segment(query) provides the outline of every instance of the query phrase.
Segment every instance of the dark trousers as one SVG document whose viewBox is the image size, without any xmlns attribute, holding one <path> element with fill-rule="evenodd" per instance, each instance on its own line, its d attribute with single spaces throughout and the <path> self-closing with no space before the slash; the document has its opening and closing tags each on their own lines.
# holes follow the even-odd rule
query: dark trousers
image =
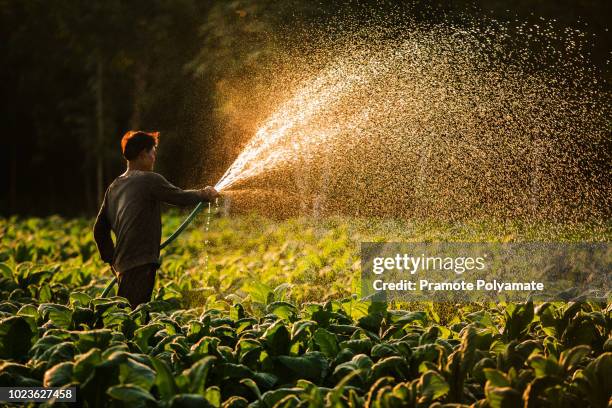
<svg viewBox="0 0 612 408">
<path fill-rule="evenodd" d="M 155 282 L 156 271 L 159 265 L 155 264 L 146 264 L 127 270 L 120 274 L 118 279 L 119 281 L 118 295 L 127 298 L 132 308 L 135 309 L 139 304 L 149 302 L 151 297 Z"/>
</svg>

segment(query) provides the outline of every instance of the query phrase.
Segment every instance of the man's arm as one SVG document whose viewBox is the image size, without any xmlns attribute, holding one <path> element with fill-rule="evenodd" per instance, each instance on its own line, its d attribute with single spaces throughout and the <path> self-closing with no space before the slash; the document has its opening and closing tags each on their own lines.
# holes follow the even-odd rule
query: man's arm
<svg viewBox="0 0 612 408">
<path fill-rule="evenodd" d="M 209 187 L 201 190 L 183 190 L 175 186 L 168 181 L 161 175 L 157 173 L 154 173 L 152 185 L 152 193 L 154 198 L 162 202 L 179 206 L 188 206 L 196 204 L 203 201 L 212 201 L 217 195 L 215 190 Z"/>
<path fill-rule="evenodd" d="M 112 264 L 114 253 L 114 245 L 111 236 L 111 226 L 106 214 L 106 193 L 104 199 L 104 200 L 96 219 L 93 231 L 94 238 L 102 259 L 105 263 Z"/>
</svg>

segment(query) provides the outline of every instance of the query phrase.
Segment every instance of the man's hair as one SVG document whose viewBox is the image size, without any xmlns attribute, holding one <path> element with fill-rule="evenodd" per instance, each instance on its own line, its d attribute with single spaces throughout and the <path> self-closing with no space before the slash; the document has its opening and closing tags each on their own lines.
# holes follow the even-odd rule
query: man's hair
<svg viewBox="0 0 612 408">
<path fill-rule="evenodd" d="M 128 160 L 135 160 L 143 149 L 149 150 L 158 144 L 159 132 L 152 132 L 136 131 L 132 130 L 125 133 L 121 141 L 121 147 L 124 158 Z"/>
</svg>

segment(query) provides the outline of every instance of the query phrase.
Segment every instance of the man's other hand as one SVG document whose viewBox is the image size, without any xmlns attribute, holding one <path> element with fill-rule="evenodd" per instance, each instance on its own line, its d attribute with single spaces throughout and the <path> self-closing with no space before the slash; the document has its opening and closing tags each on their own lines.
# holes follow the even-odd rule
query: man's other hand
<svg viewBox="0 0 612 408">
<path fill-rule="evenodd" d="M 220 196 L 219 192 L 212 187 L 208 186 L 201 190 L 200 191 L 202 196 L 204 200 L 208 201 L 212 201 L 216 198 Z"/>
</svg>

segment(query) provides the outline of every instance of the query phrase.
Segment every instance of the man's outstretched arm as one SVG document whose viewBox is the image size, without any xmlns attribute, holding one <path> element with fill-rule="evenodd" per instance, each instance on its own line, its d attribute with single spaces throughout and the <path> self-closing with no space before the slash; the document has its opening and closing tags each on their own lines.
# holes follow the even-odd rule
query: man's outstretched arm
<svg viewBox="0 0 612 408">
<path fill-rule="evenodd" d="M 111 226 L 106 214 L 106 195 L 95 222 L 93 232 L 94 238 L 102 259 L 105 263 L 112 264 L 114 255 L 114 244 L 111 237 Z"/>
<path fill-rule="evenodd" d="M 196 204 L 203 201 L 211 201 L 219 195 L 211 186 L 201 190 L 184 190 L 175 186 L 168 181 L 160 174 L 154 173 L 152 185 L 152 193 L 154 198 L 162 202 L 179 206 L 187 206 Z"/>
</svg>

